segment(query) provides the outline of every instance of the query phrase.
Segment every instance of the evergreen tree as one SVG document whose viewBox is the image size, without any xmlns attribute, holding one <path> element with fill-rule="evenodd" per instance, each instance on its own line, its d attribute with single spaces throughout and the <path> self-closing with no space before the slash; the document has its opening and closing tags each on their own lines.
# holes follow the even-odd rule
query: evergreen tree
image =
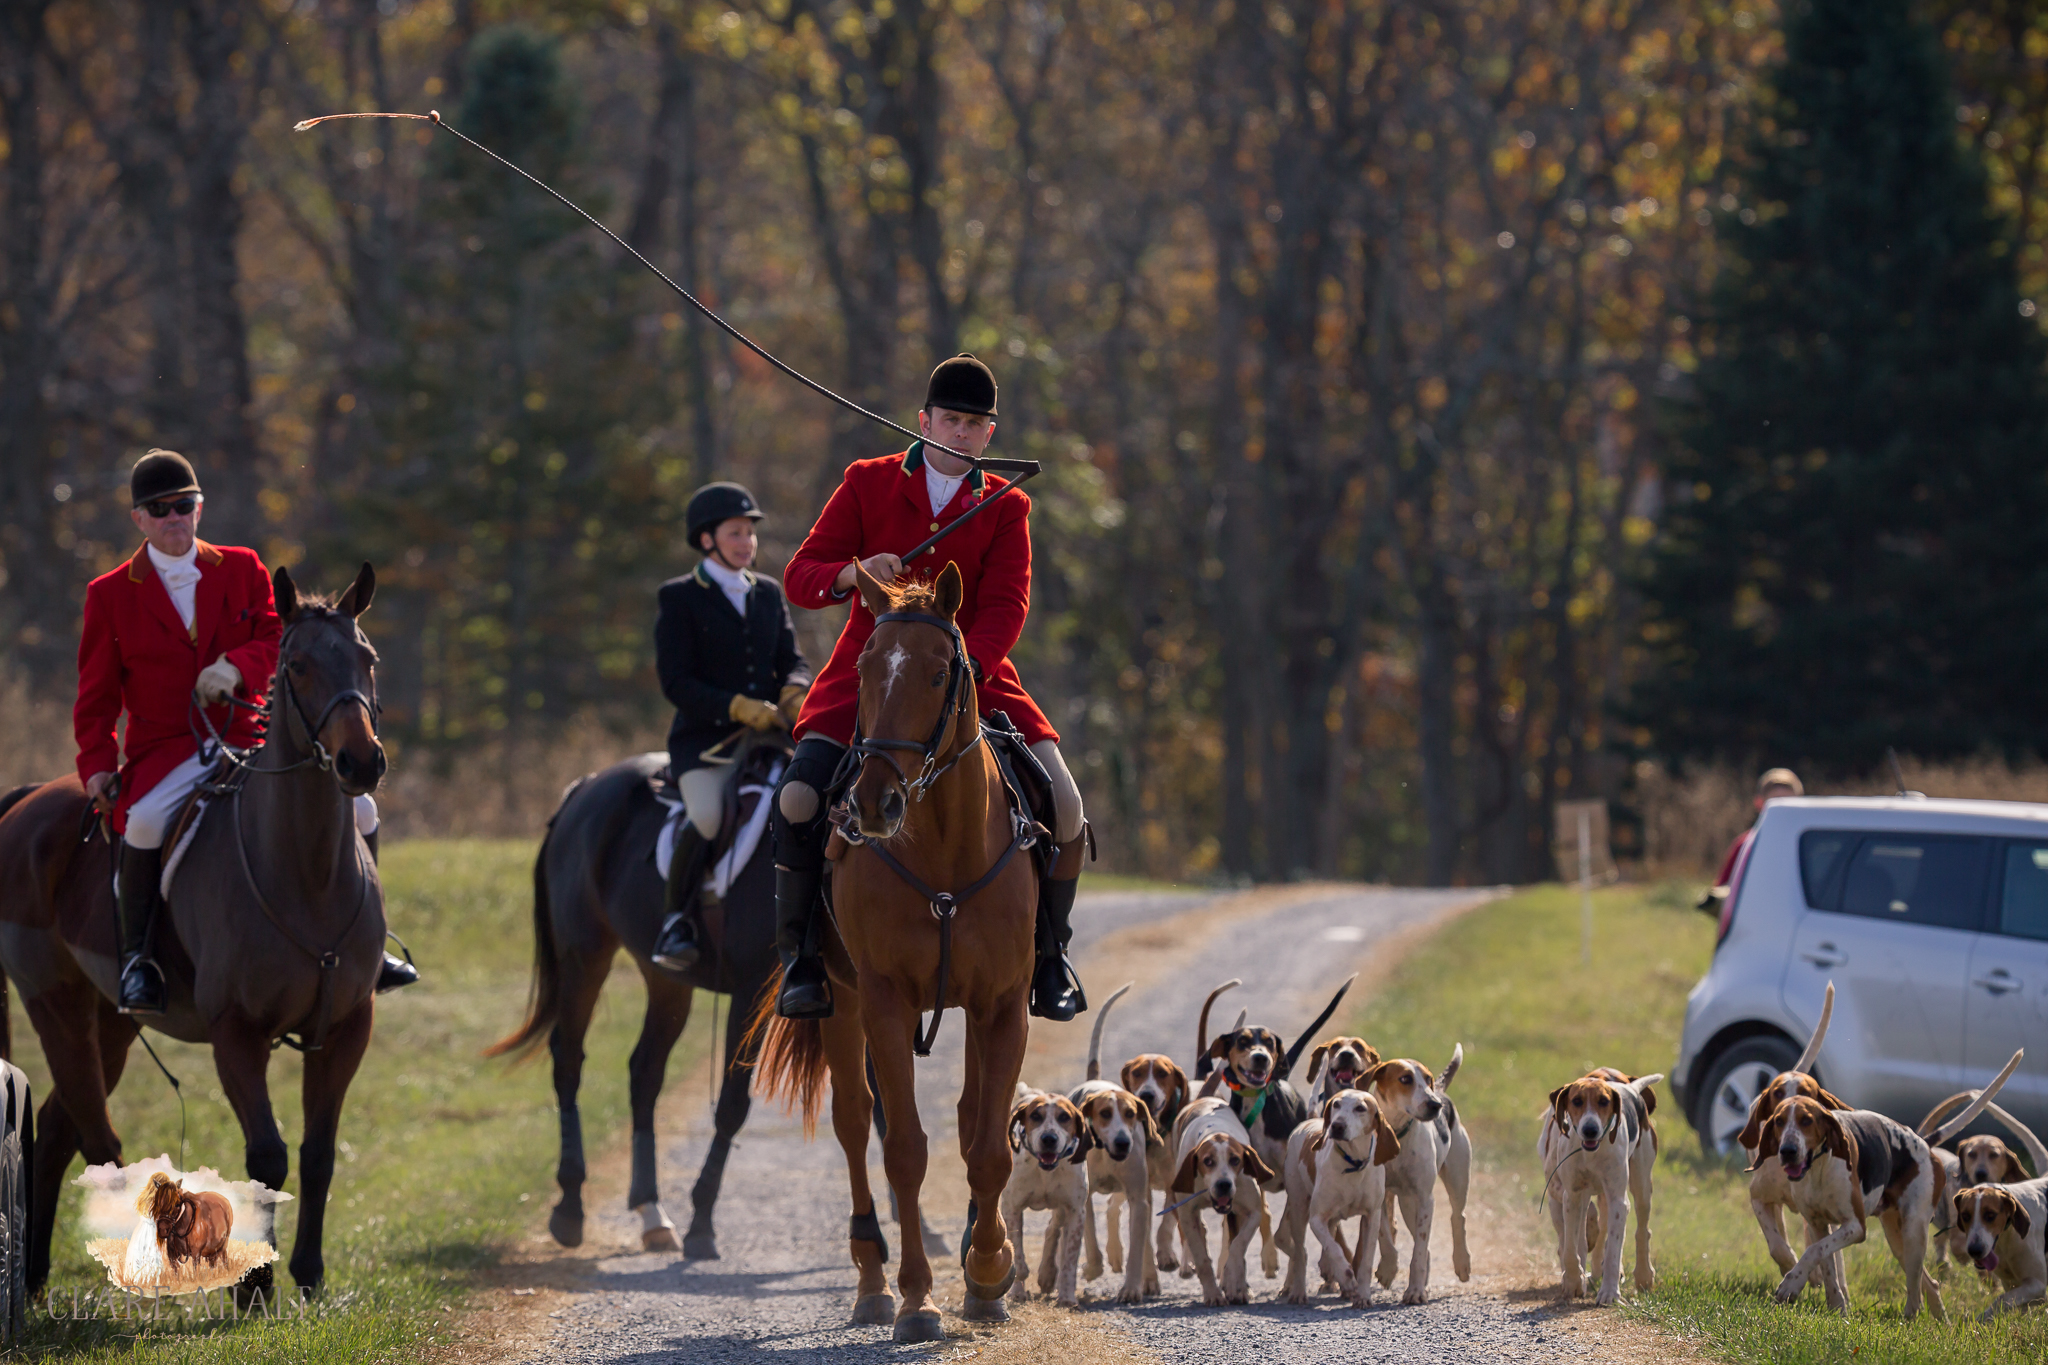
<svg viewBox="0 0 2048 1365">
<path fill-rule="evenodd" d="M 1788 12 L 1785 58 L 1756 110 L 1755 131 L 1736 171 L 1739 206 L 1721 217 L 1725 258 L 1704 332 L 1696 402 L 1679 414 L 1670 511 L 1645 578 L 1651 672 L 1630 708 L 1664 754 L 1870 768 L 1889 745 L 1930 758 L 1990 748 L 2039 753 L 2048 727 L 2038 691 L 2048 672 L 2048 402 L 2042 337 L 2017 289 L 2010 240 L 1989 210 L 1983 170 L 1961 142 L 1935 40 L 1902 0 L 1802 0 Z"/>
</svg>

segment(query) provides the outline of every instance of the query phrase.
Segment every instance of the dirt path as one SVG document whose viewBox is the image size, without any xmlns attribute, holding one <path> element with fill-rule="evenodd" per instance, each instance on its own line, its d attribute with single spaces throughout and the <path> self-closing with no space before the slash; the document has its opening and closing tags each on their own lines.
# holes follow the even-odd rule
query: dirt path
<svg viewBox="0 0 2048 1365">
<path fill-rule="evenodd" d="M 638 1225 L 597 1171 L 588 1244 L 570 1259 L 535 1245 L 532 1260 L 507 1270 L 514 1287 L 492 1293 L 496 1346 L 476 1355 L 499 1360 L 630 1362 L 778 1359 L 898 1360 L 913 1352 L 1001 1360 L 1216 1360 L 1257 1365 L 1285 1361 L 1648 1361 L 1689 1357 L 1689 1352 L 1611 1314 L 1560 1309 L 1519 1188 L 1481 1177 L 1468 1211 L 1476 1276 L 1465 1286 L 1450 1278 L 1448 1239 L 1439 1218 L 1433 1302 L 1417 1308 L 1387 1304 L 1362 1314 L 1329 1299 L 1301 1308 L 1273 1302 L 1281 1282 L 1253 1277 L 1254 1304 L 1222 1311 L 1200 1307 L 1193 1280 L 1167 1275 L 1162 1298 L 1131 1309 L 1108 1304 L 1112 1279 L 1097 1280 L 1075 1313 L 1034 1302 L 1003 1328 L 974 1328 L 948 1315 L 949 1341 L 940 1347 L 894 1347 L 887 1328 L 847 1327 L 854 1278 L 843 1243 L 847 1197 L 842 1159 L 828 1132 L 807 1145 L 795 1120 L 758 1104 L 728 1168 L 719 1220 L 722 1260 L 696 1263 L 636 1252 Z M 1119 894 L 1088 897 L 1077 915 L 1077 953 L 1098 1001 L 1127 979 L 1137 985 L 1115 1008 L 1104 1041 L 1106 1060 L 1152 1050 L 1189 1055 L 1201 998 L 1211 984 L 1236 975 L 1245 983 L 1217 1006 L 1226 1027 L 1240 1006 L 1289 1035 L 1307 1025 L 1347 974 L 1360 970 L 1362 994 L 1414 939 L 1484 894 L 1313 885 L 1228 896 Z M 954 1122 L 962 1033 L 957 1014 L 949 1018 L 935 1059 L 920 1068 L 920 1107 L 932 1143 L 927 1208 L 947 1241 L 958 1239 L 966 1201 Z M 1034 1021 L 1024 1081 L 1063 1090 L 1082 1079 L 1091 1014 L 1065 1026 Z M 704 1150 L 709 1120 L 670 1117 L 661 1160 L 672 1213 Z M 939 1302 L 950 1310 L 961 1300 L 957 1264 L 935 1255 Z M 1035 1254 L 1046 1214 L 1032 1214 L 1025 1229 Z M 1427 1064 L 1440 1069 L 1455 1040 L 1447 1039 Z M 869 1153 L 880 1191 L 879 1144 Z"/>
</svg>

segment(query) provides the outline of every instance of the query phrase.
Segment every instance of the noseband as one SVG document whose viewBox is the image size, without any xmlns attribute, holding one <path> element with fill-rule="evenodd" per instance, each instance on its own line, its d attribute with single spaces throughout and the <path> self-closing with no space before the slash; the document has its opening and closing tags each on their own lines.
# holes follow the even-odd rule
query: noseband
<svg viewBox="0 0 2048 1365">
<path fill-rule="evenodd" d="M 933 614 L 910 611 L 895 611 L 876 616 L 876 626 L 889 623 L 919 623 L 946 631 L 953 647 L 944 705 L 930 737 L 926 742 L 864 737 L 857 728 L 845 762 L 856 769 L 870 758 L 880 758 L 890 766 L 907 797 L 921 802 L 931 787 L 984 739 L 978 724 L 973 738 L 941 765 L 939 761 L 948 733 L 958 720 L 964 682 L 970 672 L 963 638 L 955 621 Z M 917 777 L 910 779 L 891 751 L 903 751 L 918 754 L 922 761 Z"/>
</svg>

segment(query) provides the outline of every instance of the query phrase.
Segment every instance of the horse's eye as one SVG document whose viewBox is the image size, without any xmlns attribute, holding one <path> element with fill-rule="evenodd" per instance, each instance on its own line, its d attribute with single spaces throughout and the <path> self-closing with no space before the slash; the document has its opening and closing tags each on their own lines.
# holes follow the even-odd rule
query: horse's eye
<svg viewBox="0 0 2048 1365">
<path fill-rule="evenodd" d="M 306 662 L 302 659 L 295 658 L 290 661 L 288 667 L 293 675 L 303 677 L 308 672 Z"/>
<path fill-rule="evenodd" d="M 946 675 L 943 671 L 934 676 L 931 685 L 935 688 L 942 686 L 944 683 Z"/>
</svg>

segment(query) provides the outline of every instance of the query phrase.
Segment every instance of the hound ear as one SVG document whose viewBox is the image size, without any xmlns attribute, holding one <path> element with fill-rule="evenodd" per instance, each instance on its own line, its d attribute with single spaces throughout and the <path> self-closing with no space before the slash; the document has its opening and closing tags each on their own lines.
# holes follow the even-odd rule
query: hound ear
<svg viewBox="0 0 2048 1365">
<path fill-rule="evenodd" d="M 1853 1173 L 1857 1165 L 1857 1149 L 1853 1138 L 1835 1116 L 1834 1111 L 1823 1110 L 1818 1120 L 1829 1134 L 1828 1139 L 1831 1149 Z"/>
<path fill-rule="evenodd" d="M 282 621 L 289 624 L 298 612 L 298 596 L 295 584 L 287 568 L 279 564 L 272 577 L 275 610 Z"/>
<path fill-rule="evenodd" d="M 1136 1087 L 1132 1084 L 1136 1063 L 1135 1059 L 1125 1063 L 1119 1072 L 1119 1081 L 1122 1088 L 1128 1092 L 1136 1094 Z"/>
<path fill-rule="evenodd" d="M 1736 1140 L 1739 1146 L 1754 1152 L 1761 1153 L 1761 1136 L 1769 1110 L 1765 1107 L 1770 1103 L 1772 1091 L 1768 1088 L 1753 1098 L 1746 1124 L 1738 1134 Z"/>
<path fill-rule="evenodd" d="M 1190 1096 L 1190 1082 L 1187 1074 L 1175 1064 L 1168 1060 L 1166 1064 L 1171 1074 L 1175 1090 L 1179 1097 L 1180 1103 L 1184 1105 Z"/>
<path fill-rule="evenodd" d="M 1238 1144 L 1245 1172 L 1263 1185 L 1271 1183 L 1275 1178 L 1275 1173 L 1265 1163 L 1255 1149 L 1242 1144 Z"/>
<path fill-rule="evenodd" d="M 1076 1151 L 1070 1159 L 1070 1164 L 1083 1164 L 1087 1154 L 1094 1145 L 1093 1129 L 1084 1111 L 1063 1096 L 1058 1101 L 1065 1113 L 1071 1116 L 1075 1124 L 1078 1137 Z"/>
<path fill-rule="evenodd" d="M 1364 1044 L 1364 1066 L 1369 1071 L 1378 1067 L 1382 1059 L 1376 1048 L 1368 1044 Z"/>
<path fill-rule="evenodd" d="M 2004 1158 L 2006 1173 L 2002 1183 L 2012 1184 L 2024 1182 L 2030 1178 L 2014 1152 L 2007 1148 Z"/>
<path fill-rule="evenodd" d="M 1212 1041 L 1207 1051 L 1204 1055 L 1212 1059 L 1221 1059 L 1226 1058 L 1230 1050 L 1230 1042 L 1234 1035 L 1234 1031 L 1221 1034 Z"/>
<path fill-rule="evenodd" d="M 1179 1165 L 1170 1185 L 1172 1192 L 1184 1193 L 1193 1191 L 1197 1174 L 1197 1158 L 1199 1154 L 1199 1144 L 1192 1146 Z"/>
<path fill-rule="evenodd" d="M 375 591 L 375 575 L 372 565 L 366 561 L 361 567 L 355 580 L 336 602 L 335 611 L 358 619 L 369 607 Z"/>
<path fill-rule="evenodd" d="M 1008 1137 L 1009 1145 L 1013 1153 L 1020 1151 L 1023 1143 L 1023 1119 L 1036 1097 L 1032 1096 L 1020 1101 L 1012 1110 L 1008 1123 Z"/>
<path fill-rule="evenodd" d="M 1389 1072 L 1397 1072 L 1403 1067 L 1399 1061 L 1387 1061 L 1379 1064 L 1373 1068 L 1369 1078 L 1369 1085 L 1378 1086 Z"/>
<path fill-rule="evenodd" d="M 957 564 L 949 561 L 936 582 L 936 603 L 939 614 L 950 618 L 954 617 L 960 608 L 964 599 L 962 579 Z"/>
<path fill-rule="evenodd" d="M 1322 1063 L 1331 1046 L 1328 1042 L 1316 1045 L 1310 1055 L 1309 1066 L 1305 1078 L 1304 1084 L 1312 1086 L 1321 1068 Z"/>
<path fill-rule="evenodd" d="M 1775 1155 L 1781 1139 L 1784 1121 L 1780 1116 L 1782 1109 L 1771 1112 L 1770 1116 L 1763 1120 L 1759 1128 L 1757 1145 L 1753 1150 L 1752 1161 L 1749 1169 L 1754 1171 L 1769 1155 Z"/>
<path fill-rule="evenodd" d="M 1624 1125 L 1623 1101 L 1621 1092 L 1609 1084 L 1607 1088 L 1613 1107 L 1613 1116 L 1607 1138 L 1608 1145 L 1618 1144 L 1623 1134 Z"/>
<path fill-rule="evenodd" d="M 1562 1132 L 1568 1127 L 1565 1117 L 1563 1103 L 1563 1097 L 1570 1086 L 1562 1086 L 1550 1092 L 1549 1098 L 1553 1121 Z"/>
<path fill-rule="evenodd" d="M 1400 1142 L 1398 1137 L 1375 1105 L 1374 1112 L 1374 1125 L 1375 1139 L 1373 1164 L 1380 1165 L 1391 1163 L 1400 1153 Z"/>
<path fill-rule="evenodd" d="M 2016 1238 L 2023 1241 L 2028 1237 L 2031 1227 L 2031 1219 L 2018 1200 L 2008 1195 L 2007 1197 L 2011 1204 L 2010 1225 Z"/>
<path fill-rule="evenodd" d="M 1830 1110 L 1847 1110 L 1853 1107 L 1824 1089 L 1816 1088 L 1816 1098 L 1821 1105 Z"/>
<path fill-rule="evenodd" d="M 1647 1116 L 1653 1116 L 1656 1109 L 1656 1094 L 1654 1086 L 1644 1088 L 1638 1092 Z"/>
</svg>

